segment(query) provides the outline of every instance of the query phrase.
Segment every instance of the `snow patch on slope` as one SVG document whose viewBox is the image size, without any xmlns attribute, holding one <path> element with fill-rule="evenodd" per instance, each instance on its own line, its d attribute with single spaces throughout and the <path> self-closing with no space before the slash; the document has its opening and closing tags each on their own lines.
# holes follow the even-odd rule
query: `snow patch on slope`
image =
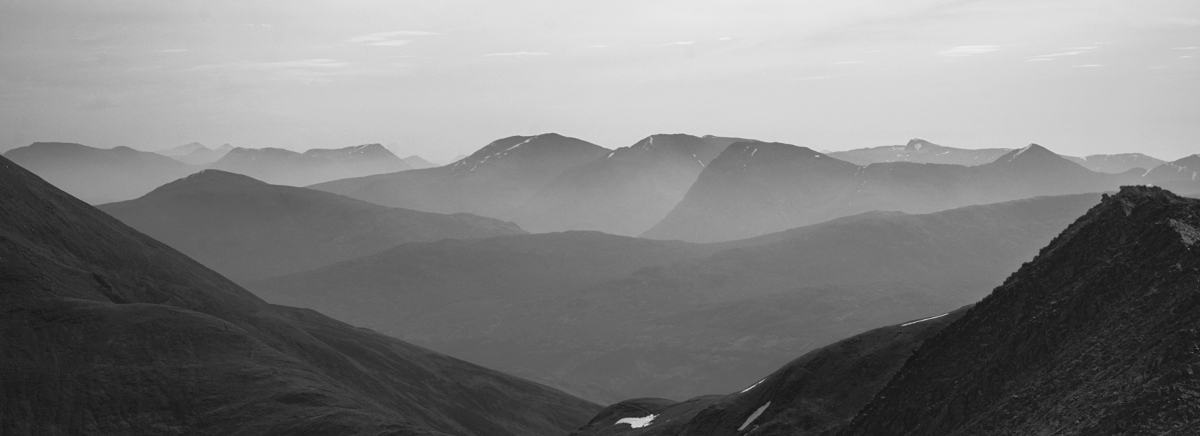
<svg viewBox="0 0 1200 436">
<path fill-rule="evenodd" d="M 658 415 L 652 414 L 647 416 L 638 418 L 639 417 L 631 417 L 623 418 L 617 421 L 613 425 L 624 424 L 629 424 L 633 428 L 642 428 L 650 425 L 657 416 Z"/>
</svg>

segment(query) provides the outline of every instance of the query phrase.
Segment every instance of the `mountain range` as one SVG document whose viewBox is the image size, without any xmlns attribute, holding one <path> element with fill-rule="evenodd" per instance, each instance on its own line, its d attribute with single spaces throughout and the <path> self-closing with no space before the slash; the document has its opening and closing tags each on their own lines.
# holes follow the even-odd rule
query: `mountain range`
<svg viewBox="0 0 1200 436">
<path fill-rule="evenodd" d="M 551 133 L 533 136 L 513 136 L 494 141 L 471 155 L 446 166 L 339 180 L 314 185 L 309 187 L 386 206 L 440 213 L 466 212 L 508 220 L 512 210 L 527 201 L 547 184 L 568 169 L 600 157 L 609 150 L 582 140 Z"/>
<path fill-rule="evenodd" d="M 1005 201 L 1041 195 L 1055 195 L 1113 190 L 1124 183 L 1146 183 L 1141 173 L 1133 170 L 1119 175 L 1093 172 L 1036 144 L 1008 152 L 988 164 L 971 166 L 892 162 L 858 166 L 806 148 L 786 144 L 745 142 L 732 144 L 702 172 L 683 200 L 661 221 L 641 236 L 649 238 L 709 242 L 739 239 L 873 210 L 885 210 L 922 213 L 974 204 Z"/>
<path fill-rule="evenodd" d="M 831 157 L 856 164 L 860 166 L 865 166 L 876 163 L 893 162 L 908 162 L 963 165 L 968 166 L 980 165 L 991 162 L 1012 150 L 1003 148 L 975 149 L 965 149 L 943 146 L 921 139 L 912 139 L 904 145 L 883 146 L 832 152 L 826 153 Z"/>
<path fill-rule="evenodd" d="M 183 162 L 194 165 L 205 165 L 217 161 L 234 148 L 228 143 L 214 149 L 208 147 L 198 142 L 191 143 L 156 152 Z"/>
<path fill-rule="evenodd" d="M 327 181 L 373 174 L 391 173 L 412 169 L 407 163 L 379 144 L 366 144 L 338 149 L 311 149 L 301 153 L 279 148 L 235 148 L 207 168 L 242 174 L 268 183 L 295 186 L 303 186 Z"/>
<path fill-rule="evenodd" d="M 698 137 L 683 134 L 651 135 L 631 146 L 616 149 L 599 158 L 564 171 L 511 214 L 511 219 L 530 231 L 539 232 L 574 230 L 593 230 L 618 235 L 635 236 L 659 221 L 679 202 L 707 164 L 730 144 L 745 139 L 708 136 Z"/>
<path fill-rule="evenodd" d="M 4 314 L 0 319 L 0 378 L 4 386 L 0 401 L 0 430 L 5 434 L 207 434 L 488 435 L 559 435 L 581 425 L 601 407 L 546 387 L 474 365 L 325 317 L 313 311 L 268 304 L 216 273 L 59 190 L 5 158 L 0 158 L 0 265 Z"/>
<path fill-rule="evenodd" d="M 128 225 L 170 246 L 235 281 L 244 281 L 297 272 L 379 252 L 405 242 L 430 241 L 451 238 L 473 238 L 526 233 L 514 224 L 464 213 L 447 215 L 385 207 L 324 192 L 301 188 L 268 184 L 249 177 L 217 170 L 205 170 L 165 185 L 135 200 L 105 204 L 97 207 Z"/>
<path fill-rule="evenodd" d="M 276 184 L 306 185 L 334 179 L 405 170 L 409 168 L 402 160 L 375 143 L 339 149 L 315 149 L 302 153 L 279 149 L 220 148 L 211 150 L 199 143 L 192 143 L 155 153 L 139 151 L 128 147 L 101 149 L 73 143 L 50 143 L 40 142 L 8 151 L 3 156 L 39 175 L 61 189 L 92 204 L 99 204 L 137 198 L 164 184 L 204 169 L 219 169 L 246 175 Z"/>
<path fill-rule="evenodd" d="M 717 244 L 697 244 L 629 238 L 593 232 L 573 232 L 403 244 L 380 253 L 300 273 L 248 283 L 249 289 L 271 302 L 309 308 L 464 359 L 526 377 L 601 403 L 642 396 L 677 398 L 728 390 L 753 380 L 806 351 L 862 331 L 976 301 L 1099 199 L 1098 193 L 1061 197 L 1048 197 L 964 208 L 925 215 L 871 213 L 748 240 Z"/>
<path fill-rule="evenodd" d="M 975 306 L 933 315 L 854 336 L 801 357 L 733 395 L 699 397 L 683 402 L 647 398 L 624 401 L 608 407 L 574 435 L 706 435 L 765 434 L 881 435 L 1142 434 L 1182 435 L 1200 432 L 1200 382 L 1194 374 L 1200 370 L 1200 295 L 1196 292 L 1200 277 L 1200 201 L 1182 198 L 1156 187 L 1123 187 L 1117 195 L 1106 196 Z"/>
</svg>

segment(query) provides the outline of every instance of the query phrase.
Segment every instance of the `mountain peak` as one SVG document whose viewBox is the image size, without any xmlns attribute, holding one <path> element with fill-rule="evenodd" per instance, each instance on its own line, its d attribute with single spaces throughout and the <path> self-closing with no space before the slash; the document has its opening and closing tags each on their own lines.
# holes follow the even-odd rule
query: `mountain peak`
<svg viewBox="0 0 1200 436">
<path fill-rule="evenodd" d="M 932 148 L 940 148 L 941 146 L 919 138 L 915 138 L 910 140 L 909 140 L 905 146 L 905 150 L 910 151 L 917 151 L 926 150 Z"/>
<path fill-rule="evenodd" d="M 1022 148 L 1011 151 L 997 158 L 993 163 L 1028 162 L 1042 161 L 1047 159 L 1069 161 L 1057 154 L 1035 143 L 1032 143 Z"/>
<path fill-rule="evenodd" d="M 217 189 L 242 188 L 262 186 L 269 186 L 265 182 L 240 174 L 214 169 L 205 169 L 161 186 L 150 192 L 146 196 L 155 196 L 190 191 Z"/>
<path fill-rule="evenodd" d="M 574 155 L 581 153 L 592 155 L 598 155 L 609 150 L 588 142 L 554 133 L 545 133 L 532 136 L 511 136 L 494 141 L 478 150 L 467 157 L 457 161 L 449 166 L 452 173 L 457 174 L 474 171 L 481 165 L 486 164 L 490 165 L 502 160 L 506 161 L 516 157 L 523 159 L 554 159 L 558 156 Z"/>
</svg>

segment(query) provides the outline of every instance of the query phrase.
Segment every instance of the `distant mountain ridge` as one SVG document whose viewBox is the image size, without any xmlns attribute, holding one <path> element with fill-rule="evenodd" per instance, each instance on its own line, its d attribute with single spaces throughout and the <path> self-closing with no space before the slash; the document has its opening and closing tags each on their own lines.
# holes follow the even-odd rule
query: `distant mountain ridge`
<svg viewBox="0 0 1200 436">
<path fill-rule="evenodd" d="M 883 146 L 842 151 L 828 152 L 829 156 L 862 166 L 866 166 L 874 163 L 893 162 L 906 162 L 948 164 L 971 166 L 980 165 L 991 162 L 998 157 L 1012 150 L 1004 148 L 976 149 L 965 149 L 942 146 L 922 139 L 912 139 L 904 145 Z"/>
<path fill-rule="evenodd" d="M 101 149 L 73 143 L 37 143 L 5 152 L 4 156 L 23 166 L 68 192 L 92 204 L 99 204 L 136 198 L 164 184 L 205 168 L 221 169 L 284 184 L 304 185 L 333 179 L 404 170 L 408 168 L 399 158 L 374 144 L 369 144 L 339 149 L 314 149 L 301 153 L 280 149 L 234 149 L 228 143 L 212 151 L 198 142 L 170 149 L 174 153 L 188 153 L 169 157 L 159 153 L 139 151 L 128 147 Z"/>
<path fill-rule="evenodd" d="M 1105 154 L 1091 155 L 1081 158 L 1077 157 L 1063 156 L 1093 171 L 1117 174 L 1126 172 L 1136 168 L 1140 168 L 1146 170 L 1153 168 L 1164 163 L 1164 161 L 1139 153 L 1125 153 L 1121 154 Z"/>
<path fill-rule="evenodd" d="M 382 205 L 438 213 L 451 213 L 464 212 L 509 220 L 513 211 L 565 170 L 600 157 L 609 150 L 588 142 L 551 133 L 532 136 L 513 136 L 493 141 L 469 156 L 445 166 L 396 173 L 345 179 L 310 186 L 311 188 L 334 193 Z"/>
<path fill-rule="evenodd" d="M 320 191 L 264 183 L 249 177 L 217 170 L 204 170 L 162 186 L 135 200 L 99 205 L 99 209 L 119 219 L 126 224 L 171 246 L 232 279 L 249 280 L 297 272 L 375 253 L 406 242 L 485 237 L 525 233 L 515 224 L 468 214 L 445 215 L 385 207 Z"/>
<path fill-rule="evenodd" d="M 299 153 L 290 150 L 274 148 L 251 149 L 238 147 L 228 152 L 224 157 L 207 167 L 242 174 L 270 183 L 294 186 L 300 186 L 346 178 L 411 170 L 411 166 L 379 144 L 364 144 L 356 146 L 333 149 L 312 149 Z"/>
<path fill-rule="evenodd" d="M 1005 153 L 986 165 L 970 166 L 900 162 L 878 163 L 862 167 L 801 147 L 785 144 L 734 143 L 704 170 L 683 200 L 662 220 L 641 236 L 656 239 L 678 239 L 696 242 L 710 242 L 740 239 L 873 210 L 925 213 L 973 204 L 998 202 L 1043 195 L 1058 195 L 1113 190 L 1123 183 L 1139 183 L 1142 179 L 1134 173 L 1110 174 L 1093 172 L 1036 144 Z"/>
<path fill-rule="evenodd" d="M 549 183 L 530 199 L 519 207 L 511 218 L 524 228 L 536 232 L 575 230 L 595 230 L 617 235 L 636 236 L 660 220 L 680 201 L 706 165 L 731 143 L 748 140 L 710 136 L 699 137 L 683 134 L 659 134 L 650 136 L 629 147 L 618 148 L 599 158 L 569 169 Z"/>
</svg>

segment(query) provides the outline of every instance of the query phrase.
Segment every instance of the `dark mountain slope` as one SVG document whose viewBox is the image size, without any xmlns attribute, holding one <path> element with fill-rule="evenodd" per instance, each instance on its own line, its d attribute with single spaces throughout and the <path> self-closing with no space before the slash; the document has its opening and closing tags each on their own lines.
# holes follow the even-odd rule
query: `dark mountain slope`
<svg viewBox="0 0 1200 436">
<path fill-rule="evenodd" d="M 143 195 L 156 187 L 195 171 L 195 167 L 155 153 L 138 151 L 127 147 L 118 147 L 111 149 L 100 149 L 72 143 L 37 142 L 31 145 L 10 150 L 4 156 L 72 195 L 94 204 L 130 199 Z"/>
<path fill-rule="evenodd" d="M 619 148 L 598 159 L 570 169 L 552 181 L 516 211 L 512 219 L 525 228 L 534 232 L 577 230 L 592 230 L 635 237 L 663 218 L 682 198 L 705 166 L 731 143 L 747 140 L 709 136 L 702 137 L 680 134 L 651 135 L 630 147 Z"/>
<path fill-rule="evenodd" d="M 734 390 L 813 348 L 873 328 L 936 311 L 947 311 L 977 300 L 1098 200 L 1097 194 L 1024 200 L 920 215 L 870 213 L 753 240 L 719 244 L 695 244 L 629 238 L 586 232 L 497 237 L 493 239 L 405 244 L 378 254 L 296 274 L 252 283 L 249 287 L 269 301 L 312 308 L 455 356 L 529 377 L 600 402 L 648 395 L 674 399 Z"/>
<path fill-rule="evenodd" d="M 609 150 L 581 140 L 551 133 L 534 136 L 514 136 L 494 141 L 471 155 L 446 166 L 366 177 L 346 179 L 310 186 L 311 188 L 343 195 L 386 206 L 440 213 L 466 212 L 510 220 L 512 211 L 568 169 L 600 157 Z"/>
<path fill-rule="evenodd" d="M 1082 216 L 1038 255 L 958 321 L 924 343 L 882 392 L 854 421 L 843 435 L 1140 434 L 1184 435 L 1200 433 L 1200 382 L 1194 375 L 1200 364 L 1200 257 L 1200 201 L 1181 198 L 1159 188 L 1125 187 Z"/>
<path fill-rule="evenodd" d="M 8 160 L 0 160 L 0 306 L 5 314 L 0 319 L 0 432 L 7 434 L 296 434 L 494 435 L 561 434 L 581 424 L 600 408 L 553 390 L 444 356 L 365 330 L 357 329 L 310 311 L 268 305 L 223 277 L 48 184 Z"/>
<path fill-rule="evenodd" d="M 904 145 L 883 146 L 828 153 L 830 156 L 862 166 L 866 166 L 874 163 L 895 162 L 905 162 L 947 164 L 971 166 L 980 165 L 994 161 L 998 157 L 1011 151 L 1011 149 L 996 148 L 990 149 L 963 149 L 943 146 L 920 139 L 913 139 Z"/>
<path fill-rule="evenodd" d="M 1113 190 L 1124 180 L 1137 180 L 1133 174 L 1115 175 L 1092 172 L 1035 144 L 1008 153 L 990 163 L 974 167 L 904 162 L 879 163 L 861 167 L 814 152 L 806 148 L 783 144 L 761 145 L 733 144 L 706 168 L 681 202 L 661 221 L 642 236 L 650 238 L 708 242 L 742 239 L 874 210 L 926 213 L 970 205 L 1000 202 L 1043 195 L 1058 195 Z"/>
<path fill-rule="evenodd" d="M 232 150 L 207 167 L 211 168 L 246 175 L 268 183 L 295 186 L 304 186 L 338 179 L 396 172 L 412 169 L 404 161 L 379 144 L 366 144 L 338 149 L 311 149 L 301 153 L 275 148 L 252 149 L 239 147 Z"/>
<path fill-rule="evenodd" d="M 484 237 L 525 233 L 512 223 L 466 214 L 444 215 L 385 207 L 333 194 L 308 189 L 267 184 L 246 176 L 215 170 L 205 170 L 165 185 L 136 200 L 102 205 L 98 208 L 136 229 L 165 243 L 234 280 L 249 280 L 297 272 L 375 253 L 405 242 Z"/>
<path fill-rule="evenodd" d="M 727 395 L 700 397 L 681 403 L 659 399 L 628 400 L 609 406 L 572 436 L 658 435 L 687 436 L 710 436 L 748 434 L 818 435 L 846 424 L 869 402 L 911 355 L 915 347 L 962 316 L 966 309 L 960 309 L 936 318 L 875 329 L 809 352 L 739 392 Z M 628 421 L 644 420 L 649 414 L 654 416 L 646 425 L 635 429 Z"/>
</svg>

